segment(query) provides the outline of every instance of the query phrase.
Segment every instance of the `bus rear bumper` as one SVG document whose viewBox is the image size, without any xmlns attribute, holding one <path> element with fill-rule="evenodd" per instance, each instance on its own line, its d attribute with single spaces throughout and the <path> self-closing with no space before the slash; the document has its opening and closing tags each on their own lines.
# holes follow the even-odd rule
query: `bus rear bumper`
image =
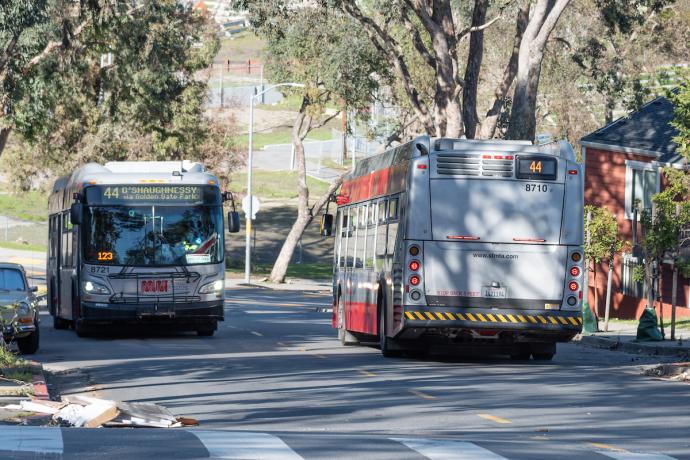
<svg viewBox="0 0 690 460">
<path fill-rule="evenodd" d="M 439 307 L 405 306 L 403 316 L 403 328 L 472 329 L 507 330 L 564 333 L 568 335 L 574 335 L 582 331 L 582 319 L 580 311 L 538 310 L 497 309 Z"/>
<path fill-rule="evenodd" d="M 207 322 L 211 320 L 224 320 L 223 300 L 217 301 L 182 303 L 159 303 L 121 304 L 86 302 L 81 303 L 81 319 L 90 323 L 104 322 L 142 322 L 146 321 L 177 322 Z"/>
</svg>

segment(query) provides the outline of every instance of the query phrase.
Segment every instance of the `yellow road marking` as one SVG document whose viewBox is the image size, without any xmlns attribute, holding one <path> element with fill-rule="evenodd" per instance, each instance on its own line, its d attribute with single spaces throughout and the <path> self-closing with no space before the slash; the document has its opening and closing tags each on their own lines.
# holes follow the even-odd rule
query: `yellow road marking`
<svg viewBox="0 0 690 460">
<path fill-rule="evenodd" d="M 627 450 L 613 446 L 606 444 L 594 442 L 592 442 L 587 443 L 587 444 L 593 447 L 618 452 L 628 452 Z"/>
<path fill-rule="evenodd" d="M 517 315 L 518 319 L 522 322 L 527 322 L 526 318 L 525 317 L 521 315 Z"/>
<path fill-rule="evenodd" d="M 423 320 L 425 319 L 423 315 L 419 312 L 414 312 L 417 317 L 419 320 Z"/>
<path fill-rule="evenodd" d="M 536 324 L 537 322 L 537 321 L 533 316 L 529 316 L 528 314 L 528 317 L 529 321 Z"/>
<path fill-rule="evenodd" d="M 453 320 L 455 319 L 452 313 L 448 312 L 446 312 L 446 316 L 450 319 L 448 320 Z"/>
<path fill-rule="evenodd" d="M 496 318 L 491 314 L 487 314 L 487 316 L 490 320 L 492 322 L 496 322 Z"/>
<path fill-rule="evenodd" d="M 369 377 L 373 377 L 377 375 L 377 374 L 374 373 L 366 370 L 359 370 L 359 373 L 363 375 L 364 376 Z"/>
<path fill-rule="evenodd" d="M 568 319 L 571 323 L 572 324 L 576 326 L 578 325 L 578 324 L 577 320 L 573 317 L 568 317 Z"/>
<path fill-rule="evenodd" d="M 445 318 L 442 313 L 438 312 L 436 312 L 436 316 L 437 316 L 439 320 L 445 320 Z"/>
<path fill-rule="evenodd" d="M 467 317 L 472 321 L 476 321 L 475 317 L 470 313 L 466 313 Z"/>
<path fill-rule="evenodd" d="M 516 323 L 517 321 L 515 317 L 514 318 L 512 314 L 508 314 L 507 316 L 510 320 L 511 322 Z"/>
<path fill-rule="evenodd" d="M 457 313 L 458 318 L 463 321 L 465 321 L 465 317 L 460 313 Z"/>
<path fill-rule="evenodd" d="M 507 321 L 503 315 L 501 314 L 497 314 L 497 316 L 500 320 L 502 322 L 507 322 Z"/>
<path fill-rule="evenodd" d="M 477 313 L 477 317 L 478 317 L 480 321 L 485 322 L 486 322 L 486 318 L 480 313 Z"/>
<path fill-rule="evenodd" d="M 405 312 L 406 317 L 409 319 L 413 320 L 414 318 L 413 314 L 412 313 L 408 311 L 409 312 Z"/>
<path fill-rule="evenodd" d="M 16 263 L 24 265 L 37 265 L 46 266 L 46 260 L 37 258 L 23 257 L 13 256 L 9 258 L 9 262 Z"/>
<path fill-rule="evenodd" d="M 417 390 L 412 390 L 409 390 L 410 393 L 423 399 L 431 400 L 432 399 L 436 399 L 436 397 L 432 395 L 427 394 Z"/>
<path fill-rule="evenodd" d="M 541 315 L 537 315 L 537 318 L 544 324 L 548 323 L 547 322 L 546 319 L 542 316 Z"/>
<path fill-rule="evenodd" d="M 476 415 L 479 416 L 479 417 L 488 420 L 501 424 L 508 424 L 512 423 L 510 420 L 492 415 L 490 414 L 485 414 L 481 413 Z"/>
<path fill-rule="evenodd" d="M 432 313 L 430 312 L 425 312 L 427 317 L 428 317 L 429 320 L 433 320 L 435 319 Z"/>
</svg>

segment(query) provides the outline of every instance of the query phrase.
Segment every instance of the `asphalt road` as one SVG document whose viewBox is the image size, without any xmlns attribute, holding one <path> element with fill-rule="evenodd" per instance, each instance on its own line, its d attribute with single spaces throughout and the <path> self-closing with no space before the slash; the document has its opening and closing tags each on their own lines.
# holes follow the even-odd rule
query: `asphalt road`
<svg viewBox="0 0 690 460">
<path fill-rule="evenodd" d="M 226 319 L 214 338 L 201 338 L 191 334 L 164 335 L 129 332 L 107 337 L 78 339 L 73 331 L 52 331 L 48 317 L 43 317 L 41 350 L 35 357 L 55 374 L 49 382 L 63 394 L 87 391 L 105 398 L 159 403 L 178 414 L 200 419 L 200 428 L 187 430 L 161 430 L 22 428 L 8 434 L 8 428 L 0 429 L 0 446 L 7 446 L 10 458 L 31 458 L 36 452 L 68 458 L 108 458 L 215 458 L 360 459 L 555 459 L 608 458 L 632 460 L 690 459 L 690 385 L 658 380 L 640 375 L 640 366 L 658 361 L 615 352 L 585 348 L 577 344 L 562 344 L 553 362 L 513 361 L 499 357 L 436 356 L 387 359 L 374 347 L 342 347 L 330 325 L 330 312 L 319 311 L 329 303 L 328 295 L 244 288 L 228 292 Z"/>
</svg>

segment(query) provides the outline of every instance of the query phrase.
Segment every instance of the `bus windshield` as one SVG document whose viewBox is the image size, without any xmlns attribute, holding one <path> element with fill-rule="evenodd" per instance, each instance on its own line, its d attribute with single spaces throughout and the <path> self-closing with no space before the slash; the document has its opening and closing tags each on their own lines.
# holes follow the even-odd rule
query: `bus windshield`
<svg viewBox="0 0 690 460">
<path fill-rule="evenodd" d="M 90 206 L 85 208 L 84 223 L 82 227 L 84 232 L 84 262 L 114 265 L 138 265 L 155 266 L 209 264 L 218 263 L 224 259 L 222 206 L 172 206 L 142 205 L 140 206 Z"/>
</svg>

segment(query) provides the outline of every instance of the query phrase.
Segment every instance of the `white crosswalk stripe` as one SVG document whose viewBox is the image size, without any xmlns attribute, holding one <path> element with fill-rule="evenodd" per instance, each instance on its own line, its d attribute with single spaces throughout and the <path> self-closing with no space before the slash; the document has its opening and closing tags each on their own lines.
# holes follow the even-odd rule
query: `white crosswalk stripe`
<svg viewBox="0 0 690 460">
<path fill-rule="evenodd" d="M 5 426 L 0 429 L 0 449 L 8 451 L 41 453 L 48 454 L 63 454 L 63 447 L 62 429 L 55 427 L 49 427 L 43 428 L 20 426 Z"/>
<path fill-rule="evenodd" d="M 423 455 L 431 460 L 506 460 L 506 458 L 490 451 L 470 442 L 432 439 L 400 438 L 390 438 L 390 439 L 401 443 Z"/>
<path fill-rule="evenodd" d="M 264 433 L 244 432 L 231 432 L 196 430 L 190 430 L 204 445 L 212 458 L 251 460 L 304 460 L 286 444 L 279 437 Z"/>
<path fill-rule="evenodd" d="M 674 457 L 668 456 L 663 454 L 651 453 L 644 453 L 622 452 L 598 451 L 599 454 L 607 456 L 616 460 L 675 460 Z"/>
</svg>

